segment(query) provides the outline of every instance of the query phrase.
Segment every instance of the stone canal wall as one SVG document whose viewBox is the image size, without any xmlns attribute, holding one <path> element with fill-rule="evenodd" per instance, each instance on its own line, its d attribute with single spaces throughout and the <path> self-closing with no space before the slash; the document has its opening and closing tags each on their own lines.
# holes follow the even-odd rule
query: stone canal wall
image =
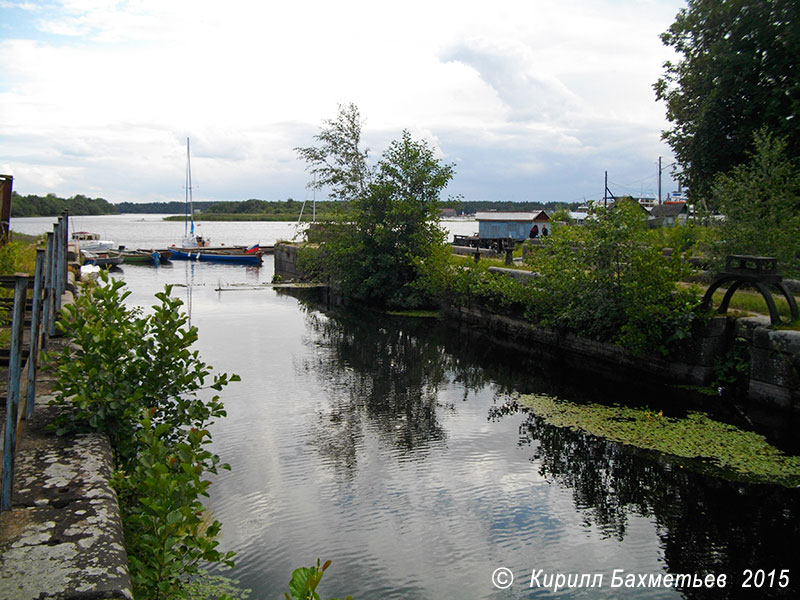
<svg viewBox="0 0 800 600">
<path fill-rule="evenodd" d="M 33 418 L 27 422 L 19 445 L 12 508 L 0 514 L 0 600 L 93 599 L 132 599 L 131 586 L 120 513 L 116 494 L 109 483 L 112 472 L 111 451 L 107 436 L 97 433 L 60 437 L 47 430 L 47 424 L 52 422 L 56 409 L 49 405 L 50 395 L 37 397 Z"/>
<path fill-rule="evenodd" d="M 524 320 L 497 314 L 486 308 L 475 305 L 464 307 L 449 307 L 444 311 L 447 317 L 486 329 L 497 338 L 523 345 L 527 352 L 557 353 L 566 363 L 609 379 L 623 381 L 632 377 L 645 377 L 654 382 L 683 385 L 710 386 L 716 379 L 715 364 L 732 360 L 735 343 L 744 344 L 743 358 L 749 365 L 748 398 L 764 406 L 787 410 L 800 415 L 800 331 L 771 329 L 768 318 L 733 318 L 722 316 L 712 319 L 707 326 L 697 331 L 691 340 L 670 361 L 657 356 L 637 357 L 614 345 L 584 338 L 574 334 L 535 326 Z M 275 272 L 285 281 L 302 279 L 302 274 L 297 268 L 298 245 L 282 244 L 275 246 Z M 537 276 L 527 271 L 493 267 L 491 271 L 501 273 L 526 282 Z"/>
<path fill-rule="evenodd" d="M 275 244 L 274 251 L 274 269 L 275 275 L 279 277 L 285 282 L 302 280 L 302 274 L 297 267 L 299 247 L 298 245 L 282 242 Z"/>
<path fill-rule="evenodd" d="M 643 376 L 655 382 L 703 386 L 710 384 L 714 376 L 714 362 L 717 356 L 724 352 L 729 343 L 730 332 L 726 317 L 716 318 L 688 344 L 678 360 L 668 361 L 656 356 L 638 357 L 615 345 L 588 339 L 572 333 L 536 326 L 522 319 L 496 314 L 485 308 L 477 306 L 453 306 L 445 309 L 445 316 L 483 328 L 497 338 L 508 340 L 534 354 L 539 352 L 550 357 L 554 355 L 567 364 L 612 380 L 624 381 Z"/>
<path fill-rule="evenodd" d="M 768 318 L 745 318 L 715 317 L 704 327 L 669 361 L 656 356 L 637 357 L 617 346 L 584 338 L 574 334 L 535 326 L 524 320 L 496 314 L 480 306 L 447 307 L 446 316 L 483 328 L 492 333 L 494 337 L 513 341 L 531 353 L 542 352 L 551 356 L 555 354 L 567 364 L 609 379 L 623 381 L 632 377 L 646 377 L 654 382 L 683 385 L 711 386 L 717 377 L 715 365 L 727 361 L 742 360 L 748 369 L 747 398 L 759 404 L 800 414 L 800 331 L 772 329 Z M 740 351 L 735 355 L 734 344 L 739 344 Z"/>
<path fill-rule="evenodd" d="M 776 406 L 800 413 L 800 331 L 771 329 L 768 317 L 736 319 L 735 332 L 737 338 L 744 341 L 748 350 L 750 365 L 750 372 L 748 394 L 750 398 L 759 402 Z"/>
</svg>

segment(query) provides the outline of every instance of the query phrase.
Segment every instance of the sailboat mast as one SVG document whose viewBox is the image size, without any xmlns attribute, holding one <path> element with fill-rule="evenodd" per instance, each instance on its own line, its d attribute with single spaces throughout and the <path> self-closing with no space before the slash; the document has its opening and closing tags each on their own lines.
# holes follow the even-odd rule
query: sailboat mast
<svg viewBox="0 0 800 600">
<path fill-rule="evenodd" d="M 190 155 L 190 142 L 187 136 L 187 160 L 186 183 L 186 207 L 185 230 L 185 237 L 187 234 L 186 228 L 190 219 L 191 222 L 191 227 L 190 231 L 191 235 L 194 235 L 193 205 L 192 192 L 191 172 Z"/>
</svg>

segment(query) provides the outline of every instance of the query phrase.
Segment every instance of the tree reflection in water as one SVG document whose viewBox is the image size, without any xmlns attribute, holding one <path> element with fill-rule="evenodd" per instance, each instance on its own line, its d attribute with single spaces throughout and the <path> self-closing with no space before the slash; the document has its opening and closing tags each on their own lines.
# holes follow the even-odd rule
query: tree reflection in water
<svg viewBox="0 0 800 600">
<path fill-rule="evenodd" d="M 315 311 L 307 311 L 307 329 L 311 335 L 303 342 L 316 348 L 312 365 L 308 360 L 301 368 L 318 376 L 326 391 L 329 404 L 319 414 L 314 433 L 319 450 L 338 466 L 348 468 L 355 466 L 357 442 L 363 437 L 363 427 L 369 427 L 377 431 L 380 440 L 399 454 L 419 456 L 430 445 L 444 440 L 445 432 L 439 420 L 438 411 L 452 410 L 452 405 L 439 402 L 439 388 L 448 383 L 448 358 L 442 347 L 435 339 L 418 335 L 417 328 L 425 324 L 411 324 L 402 328 L 382 325 L 372 316 L 340 314 L 334 319 Z"/>
<path fill-rule="evenodd" d="M 693 598 L 740 597 L 744 569 L 788 570 L 796 565 L 796 549 L 800 543 L 800 494 L 798 490 L 768 485 L 740 484 L 704 474 L 664 455 L 643 451 L 566 428 L 553 427 L 536 415 L 530 414 L 520 428 L 521 440 L 535 448 L 532 458 L 542 475 L 572 489 L 575 505 L 586 514 L 587 525 L 594 525 L 606 534 L 622 540 L 625 536 L 628 514 L 637 514 L 655 520 L 669 573 L 727 573 L 730 582 L 728 591 L 695 589 L 687 592 Z M 793 581 L 789 588 L 761 589 L 756 597 L 796 597 L 799 582 Z M 494 410 L 489 418 L 501 418 L 504 412 L 513 412 L 513 404 L 510 410 Z M 793 578 L 798 579 L 800 573 L 793 569 Z"/>
<path fill-rule="evenodd" d="M 484 335 L 423 319 L 396 319 L 389 316 L 341 311 L 331 317 L 307 307 L 307 345 L 315 347 L 314 358 L 299 366 L 322 381 L 328 397 L 317 415 L 310 437 L 318 451 L 340 476 L 350 477 L 356 466 L 358 448 L 368 428 L 401 460 L 423 460 L 432 448 L 445 442 L 447 433 L 441 419 L 454 408 L 453 393 L 441 394 L 449 386 L 467 400 L 470 392 L 490 386 L 503 399 L 510 391 L 568 394 L 572 401 L 588 398 L 599 402 L 597 379 L 559 369 L 558 362 L 543 363 L 540 357 L 530 361 L 516 349 L 489 344 Z M 618 540 L 626 538 L 629 515 L 637 515 L 653 520 L 660 539 L 667 570 L 672 573 L 701 573 L 726 574 L 729 581 L 726 590 L 700 588 L 681 590 L 690 598 L 740 597 L 744 569 L 792 569 L 800 539 L 800 491 L 775 486 L 734 483 L 687 467 L 670 457 L 633 448 L 565 428 L 553 427 L 531 413 L 520 427 L 520 442 L 533 448 L 531 460 L 546 479 L 572 490 L 575 507 L 584 515 L 586 527 Z M 748 597 L 796 597 L 800 571 L 793 568 L 790 588 L 752 589 Z M 489 419 L 499 419 L 520 409 L 512 403 L 499 404 L 490 409 Z"/>
</svg>

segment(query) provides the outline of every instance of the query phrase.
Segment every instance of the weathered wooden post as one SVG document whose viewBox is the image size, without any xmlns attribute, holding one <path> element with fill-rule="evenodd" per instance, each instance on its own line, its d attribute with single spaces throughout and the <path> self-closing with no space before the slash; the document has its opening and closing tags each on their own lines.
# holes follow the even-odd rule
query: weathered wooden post
<svg viewBox="0 0 800 600">
<path fill-rule="evenodd" d="M 37 249 L 36 255 L 34 288 L 33 292 L 30 337 L 30 346 L 28 362 L 27 387 L 25 418 L 28 419 L 33 415 L 36 387 L 36 378 L 39 348 L 39 339 L 41 328 L 40 314 L 42 307 L 42 298 L 45 264 L 45 250 Z"/>
<path fill-rule="evenodd" d="M 10 227 L 12 198 L 13 176 L 9 175 L 0 175 L 0 244 L 4 244 L 11 240 L 11 232 Z"/>
<path fill-rule="evenodd" d="M 18 274 L 15 278 L 15 290 L 12 323 L 8 386 L 7 390 L 6 419 L 3 461 L 2 484 L 0 500 L 0 510 L 6 510 L 11 509 L 14 462 L 16 451 L 17 426 L 19 419 L 19 400 L 22 340 L 25 308 L 28 280 L 28 276 Z"/>
</svg>

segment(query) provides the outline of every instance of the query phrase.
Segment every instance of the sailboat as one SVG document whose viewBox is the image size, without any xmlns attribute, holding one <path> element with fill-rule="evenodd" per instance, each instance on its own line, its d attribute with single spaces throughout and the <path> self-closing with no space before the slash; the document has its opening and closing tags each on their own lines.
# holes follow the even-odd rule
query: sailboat
<svg viewBox="0 0 800 600">
<path fill-rule="evenodd" d="M 190 150 L 190 141 L 187 136 L 186 198 L 185 205 L 185 220 L 184 237 L 181 241 L 180 247 L 170 247 L 171 260 L 180 260 L 210 262 L 257 266 L 262 264 L 262 252 L 257 244 L 246 249 L 242 248 L 227 247 L 209 248 L 209 240 L 195 233 L 192 191 Z"/>
<path fill-rule="evenodd" d="M 186 178 L 185 222 L 184 235 L 181 245 L 182 248 L 190 248 L 205 247 L 209 245 L 209 241 L 200 236 L 195 234 L 195 229 L 192 192 L 190 149 L 190 140 L 187 136 L 187 155 Z"/>
</svg>

